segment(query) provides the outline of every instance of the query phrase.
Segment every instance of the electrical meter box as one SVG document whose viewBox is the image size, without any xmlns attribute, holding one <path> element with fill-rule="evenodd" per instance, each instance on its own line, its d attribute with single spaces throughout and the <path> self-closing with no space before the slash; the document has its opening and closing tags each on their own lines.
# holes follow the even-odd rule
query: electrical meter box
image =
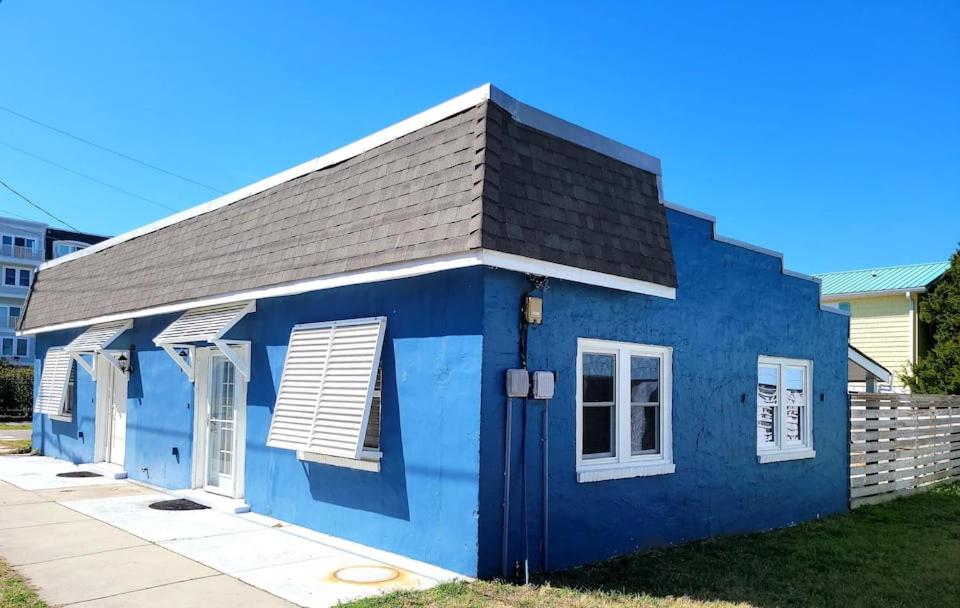
<svg viewBox="0 0 960 608">
<path fill-rule="evenodd" d="M 555 373 L 551 371 L 535 371 L 533 374 L 533 399 L 552 399 L 554 395 L 555 383 Z"/>
<path fill-rule="evenodd" d="M 506 371 L 506 389 L 507 397 L 512 397 L 525 398 L 529 395 L 530 383 L 529 372 L 525 369 L 510 369 Z"/>
</svg>

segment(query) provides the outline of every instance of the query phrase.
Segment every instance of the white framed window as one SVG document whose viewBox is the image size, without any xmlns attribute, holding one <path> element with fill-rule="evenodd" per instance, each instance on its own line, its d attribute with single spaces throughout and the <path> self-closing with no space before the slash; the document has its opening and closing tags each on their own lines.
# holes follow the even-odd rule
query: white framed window
<svg viewBox="0 0 960 608">
<path fill-rule="evenodd" d="M 674 473 L 675 469 L 672 454 L 672 347 L 646 345 L 580 338 L 578 342 L 577 363 L 577 482 L 585 482 Z"/>
<path fill-rule="evenodd" d="M 5 329 L 16 329 L 21 315 L 22 310 L 20 306 L 9 305 L 5 305 L 0 308 L 0 322 Z"/>
<path fill-rule="evenodd" d="M 3 337 L 0 341 L 0 355 L 5 356 L 27 357 L 29 354 L 29 340 L 25 338 Z"/>
<path fill-rule="evenodd" d="M 53 257 L 56 258 L 70 254 L 85 248 L 89 246 L 89 244 L 77 241 L 56 241 L 53 245 Z"/>
<path fill-rule="evenodd" d="M 38 244 L 38 240 L 35 238 L 20 236 L 9 234 L 4 234 L 0 239 L 3 243 L 0 243 L 0 253 L 6 256 L 29 259 L 39 259 L 40 255 Z"/>
<path fill-rule="evenodd" d="M 25 287 L 29 287 L 31 283 L 32 274 L 29 269 L 21 269 L 8 267 L 4 267 L 4 285 L 8 286 Z"/>
<path fill-rule="evenodd" d="M 71 417 L 76 407 L 77 393 L 77 365 L 75 361 L 70 363 L 70 370 L 65 391 L 62 405 L 60 411 L 60 415 L 64 417 Z"/>
<path fill-rule="evenodd" d="M 380 361 L 386 326 L 386 317 L 368 318 L 296 325 L 292 329 L 266 446 L 297 451 L 298 459 L 376 472 L 380 470 L 381 449 L 380 434 L 382 369 Z"/>
<path fill-rule="evenodd" d="M 757 446 L 758 462 L 764 463 L 815 457 L 812 433 L 812 362 L 808 360 L 764 356 L 758 358 L 757 379 Z"/>
</svg>

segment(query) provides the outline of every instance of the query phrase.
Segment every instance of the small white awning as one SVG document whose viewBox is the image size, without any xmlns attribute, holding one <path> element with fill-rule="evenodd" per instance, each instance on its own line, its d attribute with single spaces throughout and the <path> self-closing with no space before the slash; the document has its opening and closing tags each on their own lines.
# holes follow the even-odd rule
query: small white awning
<svg viewBox="0 0 960 608">
<path fill-rule="evenodd" d="M 133 326 L 133 321 L 130 319 L 94 325 L 90 327 L 66 346 L 65 350 L 70 353 L 74 360 L 90 374 L 92 378 L 96 379 L 94 355 L 101 353 L 118 337 Z M 107 360 L 116 367 L 120 368 L 120 364 L 113 357 L 108 355 Z M 84 360 L 84 355 L 91 355 L 91 361 Z"/>
<path fill-rule="evenodd" d="M 76 338 L 65 347 L 69 352 L 86 352 L 99 353 L 124 332 L 131 328 L 133 324 L 133 320 L 124 320 L 108 323 L 98 324 L 90 327 L 82 334 Z"/>
<path fill-rule="evenodd" d="M 386 323 L 386 317 L 371 318 L 299 325 L 292 330 L 267 442 L 268 446 L 327 456 L 366 460 L 379 458 L 379 452 L 364 451 L 364 440 L 370 416 Z"/>
<path fill-rule="evenodd" d="M 50 416 L 56 416 L 61 415 L 67 385 L 69 380 L 73 358 L 71 353 L 62 348 L 50 348 L 43 359 L 41 378 L 35 404 L 35 411 Z"/>
<path fill-rule="evenodd" d="M 223 339 L 224 335 L 247 314 L 255 311 L 255 301 L 247 301 L 192 309 L 185 312 L 153 339 L 155 344 L 162 347 L 187 375 L 192 383 L 195 376 L 193 366 L 193 343 L 207 343 L 215 345 L 237 368 L 248 381 L 250 376 L 249 363 L 237 354 L 236 350 L 230 347 L 233 342 Z"/>
<path fill-rule="evenodd" d="M 848 346 L 848 382 L 862 382 L 870 380 L 874 380 L 887 384 L 891 382 L 892 376 L 891 372 L 872 359 L 862 352 L 852 346 Z"/>
</svg>

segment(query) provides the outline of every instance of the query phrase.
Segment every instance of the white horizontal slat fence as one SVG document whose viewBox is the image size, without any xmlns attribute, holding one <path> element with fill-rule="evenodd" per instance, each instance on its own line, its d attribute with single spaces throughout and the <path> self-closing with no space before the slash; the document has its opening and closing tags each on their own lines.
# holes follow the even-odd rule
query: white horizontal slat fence
<svg viewBox="0 0 960 608">
<path fill-rule="evenodd" d="M 960 479 L 960 396 L 897 394 L 855 393 L 850 395 L 850 507 L 876 503 L 921 491 L 942 483 Z"/>
</svg>

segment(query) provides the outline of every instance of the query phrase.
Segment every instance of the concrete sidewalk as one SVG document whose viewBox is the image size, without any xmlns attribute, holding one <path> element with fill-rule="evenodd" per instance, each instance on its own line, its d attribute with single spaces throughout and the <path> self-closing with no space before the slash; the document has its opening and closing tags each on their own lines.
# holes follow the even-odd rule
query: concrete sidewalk
<svg viewBox="0 0 960 608">
<path fill-rule="evenodd" d="M 169 492 L 109 476 L 61 478 L 58 473 L 82 470 L 71 463 L 38 456 L 0 456 L 0 555 L 38 587 L 41 597 L 52 605 L 161 607 L 286 606 L 325 608 L 350 600 L 394 590 L 427 588 L 459 576 L 446 570 L 253 513 L 238 514 L 230 510 L 160 511 L 148 508 L 153 503 L 183 496 L 183 492 Z M 185 494 L 201 501 L 201 496 L 189 492 Z"/>
<path fill-rule="evenodd" d="M 164 606 L 208 608 L 245 606 L 290 607 L 295 605 L 178 554 L 68 508 L 54 501 L 57 492 L 29 492 L 0 481 L 0 555 L 37 588 L 42 599 L 53 606 L 146 608 Z M 118 495 L 113 486 L 90 486 L 84 493 L 88 498 L 99 494 Z M 146 491 L 130 484 L 125 494 L 132 495 Z"/>
</svg>

